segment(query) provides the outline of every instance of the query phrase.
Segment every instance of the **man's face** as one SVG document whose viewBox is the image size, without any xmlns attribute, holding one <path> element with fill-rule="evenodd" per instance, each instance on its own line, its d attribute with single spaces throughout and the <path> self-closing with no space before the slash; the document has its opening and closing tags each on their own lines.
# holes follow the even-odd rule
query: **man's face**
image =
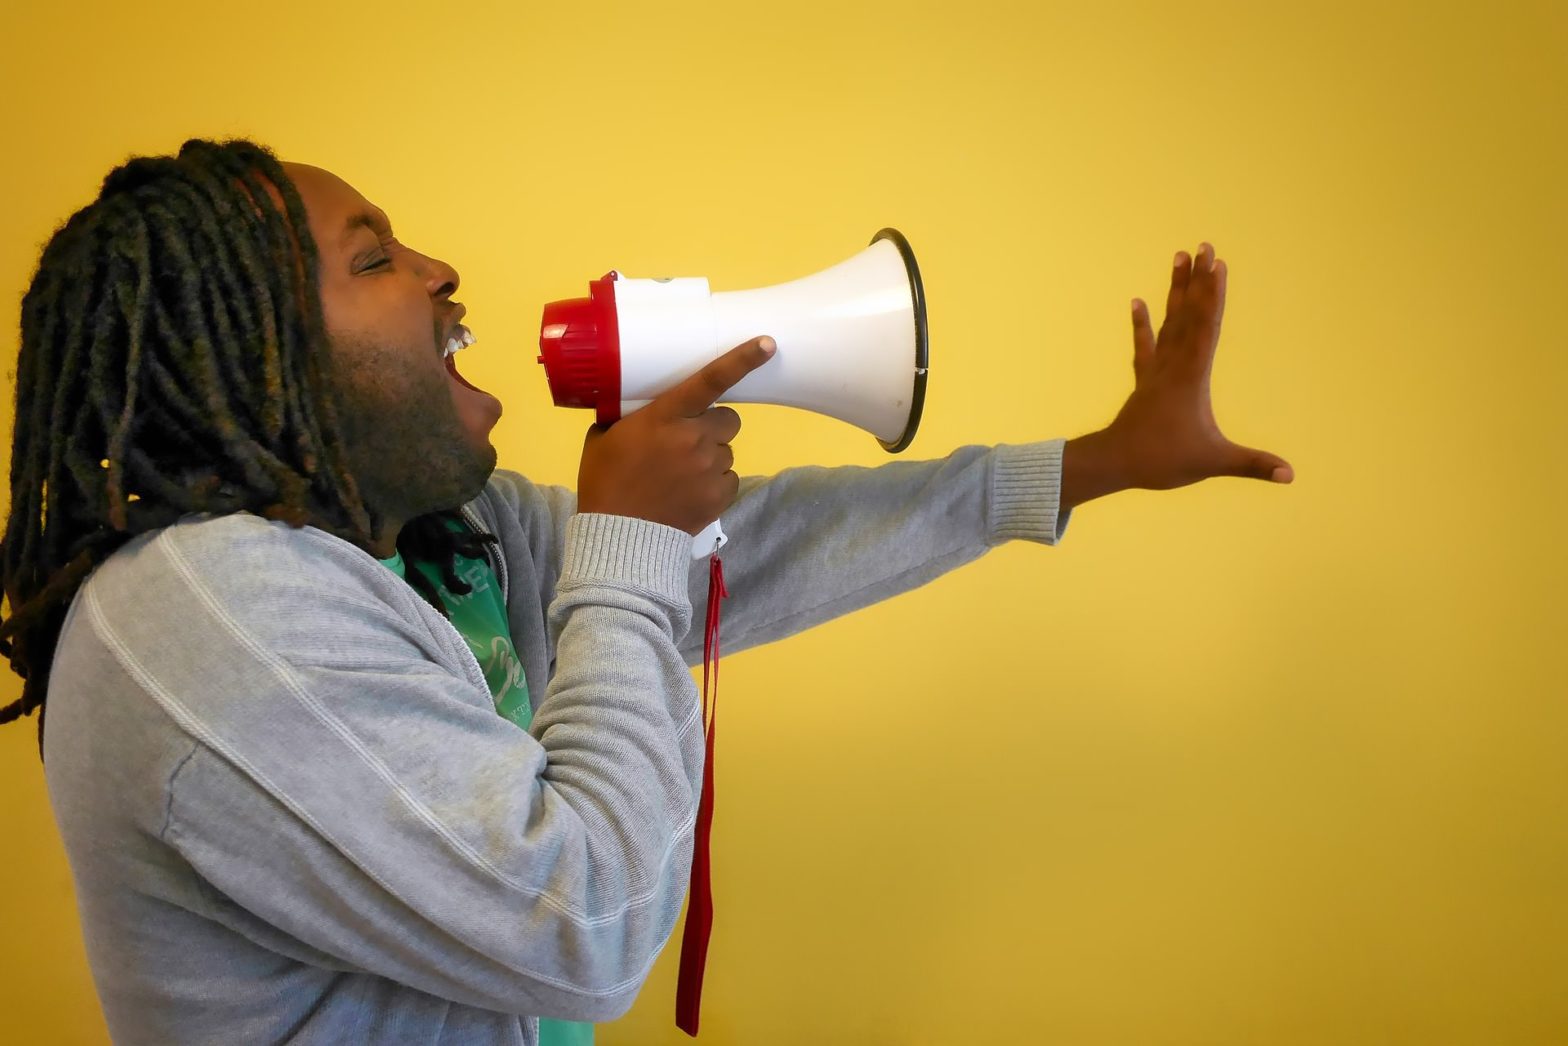
<svg viewBox="0 0 1568 1046">
<path fill-rule="evenodd" d="M 502 413 L 500 401 L 460 378 L 450 357 L 443 362 L 443 348 L 465 309 L 450 299 L 461 281 L 453 267 L 396 242 L 386 215 L 335 175 L 307 164 L 283 164 L 301 196 L 319 255 L 319 291 L 332 353 L 332 377 L 340 427 L 351 470 L 369 504 L 396 524 L 433 510 L 454 508 L 477 495 L 497 462 L 488 435 Z"/>
</svg>

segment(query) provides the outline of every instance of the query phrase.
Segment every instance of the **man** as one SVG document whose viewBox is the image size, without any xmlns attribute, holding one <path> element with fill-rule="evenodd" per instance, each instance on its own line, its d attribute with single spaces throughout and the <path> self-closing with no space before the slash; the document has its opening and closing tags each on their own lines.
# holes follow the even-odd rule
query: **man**
<svg viewBox="0 0 1568 1046">
<path fill-rule="evenodd" d="M 1224 304 L 1225 268 L 1205 243 L 1194 261 L 1178 253 L 1159 338 L 1141 301 L 1133 304 L 1135 390 L 1108 428 L 1070 441 L 959 450 L 937 462 L 895 462 L 876 469 L 799 469 L 740 481 L 731 467 L 739 417 L 712 402 L 773 353 L 770 338 L 748 341 L 617 425 L 589 430 L 576 494 L 499 470 L 488 435 L 501 404 L 459 376 L 446 349 L 466 341 L 457 271 L 396 241 L 386 216 L 342 180 L 249 143 L 189 140 L 176 157 L 136 158 L 109 174 L 98 197 L 51 238 L 23 304 L 10 516 L 4 538 L 5 650 L 26 686 L 5 719 L 37 710 L 51 799 L 73 868 L 90 959 L 112 1033 L 121 1042 L 535 1042 L 542 1016 L 578 1023 L 614 1018 L 627 1010 L 675 924 L 688 880 L 703 761 L 702 714 L 688 668 L 702 653 L 690 606 L 705 593 L 706 565 L 690 561 L 690 537 L 722 514 L 738 538 L 727 548 L 726 651 L 772 641 L 919 585 L 1013 537 L 1054 545 L 1077 504 L 1127 487 L 1166 489 L 1225 474 L 1290 482 L 1283 459 L 1229 443 L 1214 424 L 1207 387 Z M 544 1022 L 544 1041 L 592 1038 L 587 1025 Z"/>
</svg>

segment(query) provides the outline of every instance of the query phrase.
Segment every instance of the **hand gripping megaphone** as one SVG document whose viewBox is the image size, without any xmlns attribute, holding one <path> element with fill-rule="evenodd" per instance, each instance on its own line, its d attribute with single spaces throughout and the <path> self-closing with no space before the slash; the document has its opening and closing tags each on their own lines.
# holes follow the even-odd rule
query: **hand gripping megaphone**
<svg viewBox="0 0 1568 1046">
<path fill-rule="evenodd" d="M 888 227 L 878 232 L 867 248 L 835 266 L 793 281 L 757 289 L 712 293 L 706 277 L 633 279 L 613 270 L 589 285 L 590 297 L 553 301 L 544 307 L 540 334 L 541 362 L 556 406 L 594 408 L 599 424 L 611 424 L 676 385 L 731 348 L 761 334 L 771 335 L 779 346 L 773 359 L 732 387 L 718 402 L 773 404 L 801 408 L 845 421 L 874 435 L 883 448 L 895 454 L 911 445 L 922 415 L 929 355 L 924 293 L 914 254 L 904 235 Z M 717 521 L 693 541 L 694 558 L 711 554 L 727 540 Z"/>
</svg>

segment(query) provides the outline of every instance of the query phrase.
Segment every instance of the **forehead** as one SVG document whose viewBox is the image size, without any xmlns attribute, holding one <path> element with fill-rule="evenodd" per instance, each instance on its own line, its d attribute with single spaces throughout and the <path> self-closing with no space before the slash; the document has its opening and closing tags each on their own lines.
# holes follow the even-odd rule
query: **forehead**
<svg viewBox="0 0 1568 1046">
<path fill-rule="evenodd" d="M 282 166 L 299 193 L 306 210 L 311 233 L 321 251 L 334 251 L 339 248 L 345 229 L 355 219 L 369 215 L 378 224 L 386 224 L 386 216 L 353 187 L 333 173 L 307 164 L 284 162 Z"/>
</svg>

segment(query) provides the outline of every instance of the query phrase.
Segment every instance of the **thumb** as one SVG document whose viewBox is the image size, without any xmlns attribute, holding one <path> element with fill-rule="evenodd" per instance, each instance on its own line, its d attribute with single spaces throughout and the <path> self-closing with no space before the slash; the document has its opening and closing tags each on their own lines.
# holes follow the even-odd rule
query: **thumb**
<svg viewBox="0 0 1568 1046">
<path fill-rule="evenodd" d="M 1295 477 L 1293 467 L 1281 457 L 1262 450 L 1232 445 L 1233 449 L 1229 465 L 1223 474 L 1287 484 L 1291 483 Z"/>
</svg>

